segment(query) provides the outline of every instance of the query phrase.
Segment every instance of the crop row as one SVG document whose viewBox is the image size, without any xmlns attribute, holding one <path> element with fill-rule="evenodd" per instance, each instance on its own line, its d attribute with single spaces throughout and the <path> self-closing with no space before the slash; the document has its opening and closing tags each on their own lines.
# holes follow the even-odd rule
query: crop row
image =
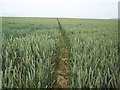
<svg viewBox="0 0 120 90">
<path fill-rule="evenodd" d="M 2 49 L 3 50 L 2 53 L 3 67 L 2 67 L 4 72 L 3 77 L 3 87 L 10 88 L 41 88 L 47 88 L 52 83 L 55 76 L 54 75 L 54 71 L 52 70 L 52 66 L 53 62 L 52 61 L 54 52 L 59 42 L 59 38 L 60 34 L 58 31 L 53 31 L 55 32 L 45 32 L 44 34 L 39 32 L 36 32 L 28 35 L 24 37 L 18 38 L 12 38 L 4 40 L 3 46 Z M 49 35 L 50 34 L 52 35 Z"/>
</svg>

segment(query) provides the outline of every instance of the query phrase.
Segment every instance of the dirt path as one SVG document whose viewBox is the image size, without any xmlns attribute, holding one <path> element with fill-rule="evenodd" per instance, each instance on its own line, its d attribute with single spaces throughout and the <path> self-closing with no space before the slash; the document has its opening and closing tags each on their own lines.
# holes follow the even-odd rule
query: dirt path
<svg viewBox="0 0 120 90">
<path fill-rule="evenodd" d="M 59 27 L 59 29 L 62 35 L 61 36 L 60 45 L 60 49 L 58 57 L 59 62 L 56 64 L 55 65 L 54 69 L 57 74 L 56 80 L 55 81 L 53 85 L 53 88 L 68 88 L 69 86 L 69 65 L 68 67 L 69 63 L 69 54 L 67 41 L 65 33 L 60 24 L 59 20 L 57 19 Z"/>
</svg>

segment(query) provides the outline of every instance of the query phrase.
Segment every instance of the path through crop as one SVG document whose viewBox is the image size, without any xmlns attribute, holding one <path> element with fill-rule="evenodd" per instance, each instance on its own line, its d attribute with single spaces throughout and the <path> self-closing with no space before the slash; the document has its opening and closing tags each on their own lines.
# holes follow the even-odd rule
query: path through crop
<svg viewBox="0 0 120 90">
<path fill-rule="evenodd" d="M 59 23 L 59 19 L 57 19 L 60 32 L 61 32 L 60 44 L 60 48 L 59 53 L 57 60 L 60 60 L 56 62 L 59 62 L 55 64 L 54 70 L 56 73 L 56 79 L 53 85 L 53 88 L 68 88 L 69 86 L 70 81 L 69 80 L 69 51 L 68 47 L 67 38 L 65 32 L 61 26 L 60 21 Z"/>
</svg>

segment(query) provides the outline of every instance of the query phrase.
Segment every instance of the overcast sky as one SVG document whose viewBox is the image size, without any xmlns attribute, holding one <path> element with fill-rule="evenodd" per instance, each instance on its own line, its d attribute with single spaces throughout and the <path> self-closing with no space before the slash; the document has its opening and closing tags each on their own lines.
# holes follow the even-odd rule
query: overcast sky
<svg viewBox="0 0 120 90">
<path fill-rule="evenodd" d="M 34 17 L 32 16 L 47 17 L 69 17 L 76 18 L 74 17 L 83 18 L 117 18 L 118 16 L 118 1 L 120 0 L 0 0 L 0 16 L 27 16 Z"/>
</svg>

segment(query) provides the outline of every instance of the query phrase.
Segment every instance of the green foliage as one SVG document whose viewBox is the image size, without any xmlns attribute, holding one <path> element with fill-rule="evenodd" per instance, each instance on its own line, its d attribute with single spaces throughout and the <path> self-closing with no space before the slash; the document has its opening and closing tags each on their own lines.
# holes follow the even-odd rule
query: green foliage
<svg viewBox="0 0 120 90">
<path fill-rule="evenodd" d="M 59 44 L 61 35 L 59 31 L 58 25 L 56 19 L 44 18 L 9 18 L 11 17 L 7 18 L 3 17 L 3 33 L 4 39 L 2 45 L 3 78 L 3 87 L 8 88 L 48 88 L 54 82 L 55 74 L 53 69 L 52 66 L 55 62 L 54 61 L 57 56 L 56 55 L 60 49 Z M 70 70 L 71 78 L 70 76 L 71 82 L 70 81 L 71 85 L 70 87 L 74 87 L 81 88 L 87 87 L 91 88 L 95 87 L 99 88 L 103 87 L 107 88 L 108 87 L 119 87 L 120 83 L 120 62 L 118 59 L 118 42 L 117 21 L 113 20 L 102 20 L 68 19 L 59 19 L 61 25 L 64 30 L 65 34 L 68 39 L 70 58 Z M 1 73 L 0 76 L 2 75 Z"/>
<path fill-rule="evenodd" d="M 107 20 L 76 20 L 72 19 L 70 23 L 66 20 L 62 19 L 60 20 L 61 24 L 66 31 L 68 38 L 69 36 L 70 42 L 70 48 L 71 46 L 70 52 L 72 56 L 71 57 L 71 80 L 71 87 L 86 88 L 102 88 L 100 87 L 106 88 L 110 88 L 110 87 L 114 88 L 119 87 L 120 79 L 120 67 L 119 69 L 120 62 L 118 58 L 118 38 L 117 25 L 117 21 Z"/>
<path fill-rule="evenodd" d="M 30 30 L 33 32 L 31 33 L 28 28 L 32 29 L 31 28 L 31 26 L 27 24 L 23 21 L 22 24 L 19 25 L 20 22 L 14 23 L 12 26 L 8 24 L 4 25 L 3 26 L 3 31 L 5 36 L 2 47 L 2 51 L 3 69 L 3 87 L 8 88 L 46 88 L 50 86 L 53 81 L 55 76 L 52 66 L 53 62 L 52 61 L 52 57 L 54 53 L 55 48 L 56 49 L 59 42 L 59 38 L 60 34 L 58 30 L 54 28 L 54 29 L 45 30 L 43 27 L 44 30 Z M 13 21 L 9 21 L 9 17 L 7 22 L 3 20 L 3 24 L 6 23 L 10 22 L 13 23 Z M 15 28 L 19 26 L 17 25 L 21 26 L 19 27 L 20 31 Z M 23 29 L 22 25 L 23 25 L 26 27 L 23 31 L 22 29 Z M 9 28 L 12 27 L 13 27 L 13 29 Z M 18 19 L 20 18 L 15 18 Z M 29 23 L 28 20 L 27 22 Z M 6 21 L 6 18 L 5 19 Z M 37 25 L 36 26 L 37 28 Z M 38 26 L 39 28 L 39 25 Z M 10 35 L 7 35 L 8 34 Z"/>
</svg>

